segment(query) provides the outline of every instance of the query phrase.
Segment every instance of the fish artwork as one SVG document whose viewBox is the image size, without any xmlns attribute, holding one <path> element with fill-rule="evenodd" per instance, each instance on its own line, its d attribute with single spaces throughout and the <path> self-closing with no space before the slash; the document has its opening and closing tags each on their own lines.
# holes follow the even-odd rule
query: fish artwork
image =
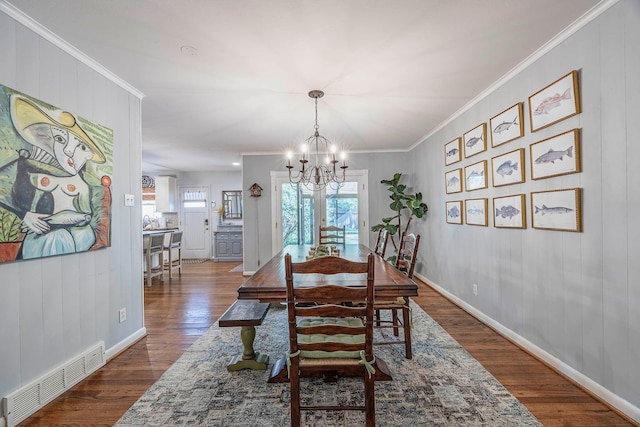
<svg viewBox="0 0 640 427">
<path fill-rule="evenodd" d="M 504 178 L 505 175 L 511 175 L 513 172 L 518 170 L 518 162 L 513 163 L 511 160 L 507 160 L 507 161 L 503 163 L 497 168 L 496 172 Z"/>
<path fill-rule="evenodd" d="M 573 146 L 571 146 L 565 150 L 554 151 L 551 147 L 548 152 L 538 157 L 535 161 L 536 164 L 547 163 L 553 163 L 557 160 L 562 160 L 565 155 L 570 158 L 573 158 Z"/>
<path fill-rule="evenodd" d="M 495 216 L 497 217 L 499 216 L 503 218 L 507 218 L 508 217 L 510 219 L 519 214 L 520 210 L 511 205 L 505 205 L 507 206 L 503 206 L 499 209 L 496 209 L 496 213 Z"/>
<path fill-rule="evenodd" d="M 565 207 L 547 207 L 547 206 L 543 204 L 541 209 L 537 206 L 535 206 L 535 214 L 541 213 L 541 215 L 550 214 L 563 214 L 571 212 L 573 212 L 573 209 Z"/>
<path fill-rule="evenodd" d="M 457 155 L 458 151 L 459 151 L 458 148 L 453 148 L 447 152 L 446 156 L 449 157 Z"/>
<path fill-rule="evenodd" d="M 508 131 L 511 126 L 513 125 L 517 125 L 517 115 L 513 120 L 512 122 L 508 122 L 504 121 L 504 122 L 496 126 L 493 131 L 499 134 L 505 131 Z"/>
<path fill-rule="evenodd" d="M 484 209 L 480 208 L 472 208 L 467 210 L 467 214 L 470 215 L 484 215 Z"/>
<path fill-rule="evenodd" d="M 482 137 L 476 137 L 474 136 L 467 141 L 465 145 L 470 148 L 471 148 L 477 144 L 478 142 L 482 141 Z"/>
<path fill-rule="evenodd" d="M 455 177 L 450 178 L 447 183 L 447 186 L 450 187 L 458 185 L 459 181 L 460 181 L 458 177 L 454 176 Z"/>
<path fill-rule="evenodd" d="M 561 96 L 558 92 L 553 96 L 545 98 L 542 102 L 538 105 L 533 114 L 536 115 L 549 114 L 550 111 L 560 106 L 561 101 L 572 99 L 570 91 L 572 89 L 568 88 Z"/>
<path fill-rule="evenodd" d="M 456 218 L 460 216 L 460 212 L 457 206 L 455 206 L 453 207 L 447 211 L 448 216 L 452 218 Z"/>
<path fill-rule="evenodd" d="M 474 171 L 467 177 L 467 181 L 469 186 L 474 188 L 483 185 L 484 181 L 484 173 L 483 171 L 477 172 L 478 171 Z"/>
</svg>

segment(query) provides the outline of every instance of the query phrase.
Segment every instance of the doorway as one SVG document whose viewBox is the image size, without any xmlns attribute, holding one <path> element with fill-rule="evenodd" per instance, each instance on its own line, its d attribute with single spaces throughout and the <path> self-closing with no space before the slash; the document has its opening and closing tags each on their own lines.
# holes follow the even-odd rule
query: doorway
<svg viewBox="0 0 640 427">
<path fill-rule="evenodd" d="M 272 199 L 272 216 L 275 220 L 275 225 L 272 232 L 272 250 L 274 255 L 287 245 L 300 244 L 315 245 L 319 237 L 319 226 L 333 226 L 346 227 L 346 243 L 360 243 L 368 246 L 369 242 L 368 221 L 368 170 L 347 172 L 345 183 L 338 188 L 328 187 L 320 191 L 314 191 L 307 188 L 303 185 L 290 183 L 287 172 L 272 172 L 272 187 L 274 191 Z"/>
<path fill-rule="evenodd" d="M 209 186 L 191 186 L 189 187 L 180 187 L 180 199 L 181 207 L 180 212 L 183 235 L 182 247 L 184 258 L 201 258 L 211 259 L 210 209 Z"/>
</svg>

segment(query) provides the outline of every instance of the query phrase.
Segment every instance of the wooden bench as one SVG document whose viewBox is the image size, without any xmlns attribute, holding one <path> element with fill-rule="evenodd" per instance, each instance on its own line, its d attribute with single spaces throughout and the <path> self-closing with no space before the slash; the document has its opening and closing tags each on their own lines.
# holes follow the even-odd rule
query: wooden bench
<svg viewBox="0 0 640 427">
<path fill-rule="evenodd" d="M 255 337 L 255 326 L 261 325 L 270 307 L 270 303 L 262 303 L 256 300 L 238 300 L 230 306 L 220 318 L 218 322 L 220 327 L 241 327 L 240 335 L 244 349 L 242 354 L 233 357 L 227 366 L 227 371 L 235 371 L 243 369 L 266 370 L 268 364 L 269 356 L 254 351 L 253 345 Z"/>
</svg>

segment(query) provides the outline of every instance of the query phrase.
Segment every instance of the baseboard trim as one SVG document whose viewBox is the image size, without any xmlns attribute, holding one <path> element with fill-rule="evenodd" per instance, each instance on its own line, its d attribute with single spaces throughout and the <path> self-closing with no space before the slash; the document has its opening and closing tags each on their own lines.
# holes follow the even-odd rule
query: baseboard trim
<svg viewBox="0 0 640 427">
<path fill-rule="evenodd" d="M 535 357 L 597 398 L 601 400 L 626 417 L 640 424 L 640 408 L 627 401 L 547 352 L 490 317 L 486 315 L 456 296 L 419 273 L 416 277 L 441 294 L 465 311 L 476 318 L 489 327 Z"/>
<path fill-rule="evenodd" d="M 146 327 L 142 327 L 131 335 L 127 337 L 123 340 L 119 342 L 105 351 L 105 358 L 108 363 L 112 359 L 128 348 L 147 335 Z"/>
</svg>

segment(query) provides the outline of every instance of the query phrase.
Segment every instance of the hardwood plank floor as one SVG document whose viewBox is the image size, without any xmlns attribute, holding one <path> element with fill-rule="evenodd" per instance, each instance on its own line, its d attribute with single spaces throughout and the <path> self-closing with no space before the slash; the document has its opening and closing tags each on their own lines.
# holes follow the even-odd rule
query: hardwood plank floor
<svg viewBox="0 0 640 427">
<path fill-rule="evenodd" d="M 229 271 L 239 263 L 228 262 L 199 264 L 184 264 L 182 277 L 169 281 L 167 274 L 163 283 L 154 279 L 152 287 L 145 287 L 145 319 L 148 335 L 112 360 L 105 366 L 23 422 L 19 426 L 112 426 L 128 409 L 218 318 L 235 299 L 237 287 L 245 280 L 240 273 Z M 600 402 L 471 316 L 426 285 L 420 282 L 420 296 L 413 299 L 460 343 L 546 426 L 627 426 L 634 425 Z"/>
</svg>

